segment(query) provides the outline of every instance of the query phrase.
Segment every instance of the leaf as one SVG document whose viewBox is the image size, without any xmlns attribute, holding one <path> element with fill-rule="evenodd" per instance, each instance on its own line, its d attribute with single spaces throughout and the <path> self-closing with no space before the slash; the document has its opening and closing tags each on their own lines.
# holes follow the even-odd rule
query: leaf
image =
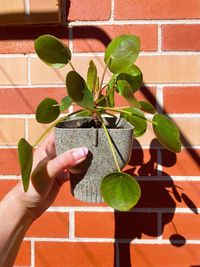
<svg viewBox="0 0 200 267">
<path fill-rule="evenodd" d="M 115 80 L 115 76 L 114 74 L 112 78 L 109 82 L 106 90 L 106 96 L 107 94 L 106 98 L 107 106 L 110 107 L 114 107 L 115 103 L 114 94 Z"/>
<path fill-rule="evenodd" d="M 53 122 L 60 114 L 60 110 L 59 105 L 57 101 L 51 98 L 45 98 L 38 106 L 36 110 L 36 119 L 38 122 L 46 124 L 49 123 Z"/>
<path fill-rule="evenodd" d="M 87 86 L 85 81 L 78 73 L 74 71 L 70 71 L 67 75 L 66 80 L 66 85 L 68 93 L 68 94 L 73 101 L 80 106 L 87 108 L 92 110 L 94 107 L 94 102 L 92 93 L 90 91 Z"/>
<path fill-rule="evenodd" d="M 70 97 L 68 96 L 64 97 L 61 101 L 61 103 L 60 107 L 59 107 L 61 112 L 62 112 L 68 109 L 71 105 L 73 103 Z"/>
<path fill-rule="evenodd" d="M 140 49 L 140 41 L 139 37 L 132 35 L 121 35 L 111 41 L 107 48 L 105 52 L 104 60 L 105 62 L 108 66 L 109 70 L 113 73 L 119 73 L 124 71 L 127 69 L 134 63 L 138 56 Z"/>
<path fill-rule="evenodd" d="M 97 84 L 97 69 L 93 61 L 92 60 L 89 62 L 89 66 L 87 74 L 87 85 L 89 89 L 92 93 L 95 92 L 95 88 Z"/>
<path fill-rule="evenodd" d="M 134 126 L 134 129 L 133 134 L 135 137 L 139 137 L 143 135 L 146 131 L 147 127 L 147 122 L 143 112 L 140 110 L 134 107 L 130 107 L 123 110 L 130 112 L 132 114 L 121 113 L 121 117 L 125 119 Z"/>
<path fill-rule="evenodd" d="M 152 114 L 155 114 L 156 112 L 156 110 L 152 104 L 148 102 L 143 101 L 139 101 L 141 108 L 139 108 L 145 112 Z"/>
<path fill-rule="evenodd" d="M 155 114 L 153 118 L 153 122 L 156 124 L 153 124 L 153 129 L 155 134 L 159 141 L 164 147 L 173 152 L 177 152 L 176 153 L 181 151 L 181 147 L 180 134 L 178 129 L 174 122 L 164 115 L 160 114 Z"/>
<path fill-rule="evenodd" d="M 118 172 L 117 173 L 113 173 L 106 175 L 103 179 L 101 183 L 101 193 L 105 202 L 114 209 L 122 211 L 126 211 L 130 210 L 133 206 L 135 206 L 139 199 L 141 195 L 141 190 L 139 185 L 137 181 L 131 176 L 127 174 Z"/>
<path fill-rule="evenodd" d="M 71 59 L 71 52 L 67 46 L 64 43 L 54 36 L 50 35 L 43 35 L 36 39 L 34 44 L 35 50 L 40 59 L 45 63 L 50 66 L 56 68 L 60 68 L 66 65 Z"/>
<path fill-rule="evenodd" d="M 143 78 L 141 70 L 135 65 L 132 65 L 131 67 L 118 75 L 116 81 L 117 82 L 119 91 L 121 95 L 125 95 L 128 94 L 127 90 L 130 91 L 131 94 L 135 93 L 141 86 Z"/>
<path fill-rule="evenodd" d="M 32 167 L 33 157 L 33 147 L 23 138 L 21 138 L 18 144 L 18 156 L 20 164 L 22 178 L 23 186 L 25 193 L 28 189 L 30 180 L 30 176 Z"/>
</svg>

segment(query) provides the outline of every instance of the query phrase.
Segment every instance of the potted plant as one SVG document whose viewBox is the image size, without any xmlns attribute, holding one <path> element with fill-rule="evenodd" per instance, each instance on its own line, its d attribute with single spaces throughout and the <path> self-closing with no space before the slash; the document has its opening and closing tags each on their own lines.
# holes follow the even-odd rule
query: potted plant
<svg viewBox="0 0 200 267">
<path fill-rule="evenodd" d="M 144 101 L 138 101 L 134 95 L 137 90 L 141 87 L 142 81 L 142 72 L 134 63 L 139 55 L 140 49 L 140 40 L 137 36 L 131 35 L 123 35 L 119 36 L 110 42 L 106 49 L 104 58 L 105 66 L 102 76 L 100 79 L 95 64 L 92 60 L 89 63 L 86 80 L 76 71 L 71 61 L 71 53 L 68 47 L 56 37 L 49 35 L 42 35 L 35 42 L 35 50 L 40 59 L 49 66 L 55 68 L 62 68 L 68 63 L 72 69 L 67 73 L 66 81 L 67 96 L 62 99 L 61 104 L 51 98 L 45 98 L 38 106 L 36 112 L 36 120 L 41 123 L 53 123 L 38 140 L 33 147 L 24 138 L 20 139 L 18 146 L 18 152 L 21 169 L 24 191 L 28 190 L 29 183 L 32 165 L 32 157 L 33 149 L 50 130 L 55 126 L 56 144 L 57 153 L 61 153 L 68 149 L 81 146 L 87 146 L 90 152 L 86 161 L 77 167 L 70 169 L 72 175 L 71 184 L 73 194 L 80 200 L 92 202 L 100 202 L 103 200 L 109 205 L 117 210 L 126 211 L 131 209 L 139 200 L 141 193 L 140 187 L 135 178 L 123 172 L 122 169 L 128 161 L 132 151 L 132 143 L 133 137 L 138 137 L 145 133 L 147 127 L 147 123 L 151 123 L 155 134 L 160 143 L 169 150 L 175 152 L 180 152 L 181 148 L 180 136 L 179 131 L 176 126 L 167 116 L 158 113 L 154 107 L 149 103 Z M 125 98 L 129 106 L 121 107 L 115 107 L 115 96 L 118 94 Z M 59 117 L 60 113 L 66 111 L 73 103 L 81 107 L 75 112 Z M 111 73 L 111 77 L 109 81 L 105 83 L 104 78 L 107 70 Z M 152 113 L 152 119 L 146 118 L 145 113 Z"/>
</svg>

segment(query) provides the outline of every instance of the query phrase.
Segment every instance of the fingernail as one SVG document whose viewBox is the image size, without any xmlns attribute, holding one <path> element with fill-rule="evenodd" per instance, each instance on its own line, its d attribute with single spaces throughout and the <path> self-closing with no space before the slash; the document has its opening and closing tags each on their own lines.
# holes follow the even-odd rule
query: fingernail
<svg viewBox="0 0 200 267">
<path fill-rule="evenodd" d="M 88 153 L 88 148 L 84 147 L 80 148 L 78 148 L 72 151 L 73 156 L 76 161 L 80 160 L 81 159 L 86 157 Z"/>
</svg>

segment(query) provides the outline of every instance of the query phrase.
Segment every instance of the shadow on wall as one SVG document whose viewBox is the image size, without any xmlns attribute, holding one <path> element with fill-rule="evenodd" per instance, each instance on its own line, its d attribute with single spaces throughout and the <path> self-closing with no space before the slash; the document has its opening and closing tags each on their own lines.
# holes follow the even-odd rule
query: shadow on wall
<svg viewBox="0 0 200 267">
<path fill-rule="evenodd" d="M 176 202 L 184 202 L 195 214 L 199 214 L 196 206 L 183 190 L 183 188 L 178 187 L 167 173 L 162 172 L 158 178 L 159 171 L 157 170 L 157 166 L 161 164 L 158 160 L 156 148 L 158 145 L 156 138 L 151 142 L 149 152 L 150 156 L 148 161 L 144 163 L 144 152 L 138 141 L 135 141 L 137 147 L 134 151 L 130 160 L 128 169 L 126 172 L 137 177 L 141 188 L 142 195 L 138 203 L 134 208 L 133 212 L 115 212 L 115 266 L 122 266 L 131 267 L 131 260 L 130 243 L 135 239 L 155 239 L 162 235 L 165 225 L 171 223 L 175 233 L 171 235 L 169 239 L 172 245 L 179 247 L 183 246 L 186 242 L 185 236 L 180 235 L 173 221 L 176 206 Z M 162 162 L 162 166 L 173 166 L 176 162 L 176 154 L 168 151 L 164 151 L 169 154 L 170 160 Z M 147 208 L 148 212 L 145 211 Z"/>
<path fill-rule="evenodd" d="M 170 152 L 165 152 L 170 154 L 169 157 L 170 161 L 164 162 L 158 162 L 156 152 L 157 142 L 153 140 L 149 151 L 150 157 L 148 162 L 144 164 L 144 153 L 139 143 L 129 164 L 132 167 L 126 171 L 132 175 L 144 177 L 143 179 L 138 178 L 142 191 L 142 196 L 134 212 L 115 212 L 115 260 L 118 258 L 122 266 L 131 267 L 130 247 L 130 243 L 133 239 L 155 238 L 161 235 L 166 224 L 172 223 L 174 228 L 174 234 L 170 237 L 170 241 L 173 245 L 178 246 L 184 245 L 186 241 L 184 236 L 179 235 L 178 230 L 174 224 L 173 219 L 176 206 L 176 202 L 183 202 L 196 214 L 198 213 L 197 208 L 192 201 L 183 190 L 175 185 L 171 177 L 166 173 L 162 173 L 163 179 L 161 182 L 161 176 L 158 177 L 158 173 L 157 168 L 158 164 L 173 166 L 176 162 L 176 155 Z M 16 40 L 20 41 L 25 40 L 32 41 L 42 34 L 52 34 L 64 40 L 68 40 L 68 27 L 61 25 L 25 25 L 27 26 L 4 27 L 0 26 L 0 42 Z M 109 36 L 101 29 L 96 26 L 81 26 L 72 37 L 75 39 L 95 39 L 102 43 L 105 48 L 111 40 Z M 181 136 L 183 144 L 185 145 L 190 156 L 197 165 L 199 165 L 200 159 L 197 153 L 189 147 L 192 147 L 182 132 Z M 146 99 L 153 103 L 157 102 L 152 94 L 148 87 L 144 86 L 142 92 Z M 33 42 L 30 42 L 26 48 L 26 51 L 33 52 Z M 70 7 L 70 1 L 66 1 L 67 13 Z M 169 208 L 170 212 L 161 212 L 165 207 Z M 145 212 L 144 208 L 149 208 L 149 213 Z M 157 105 L 158 110 L 162 110 L 162 108 Z M 117 254 L 119 251 L 119 259 Z"/>
</svg>

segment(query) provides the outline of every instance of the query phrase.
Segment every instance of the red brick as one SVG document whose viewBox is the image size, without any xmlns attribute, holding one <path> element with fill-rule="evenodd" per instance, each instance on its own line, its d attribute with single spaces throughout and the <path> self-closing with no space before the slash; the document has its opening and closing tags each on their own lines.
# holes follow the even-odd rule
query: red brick
<svg viewBox="0 0 200 267">
<path fill-rule="evenodd" d="M 175 154 L 166 150 L 162 150 L 162 162 L 164 166 L 163 167 L 163 171 L 169 175 L 175 175 L 182 176 L 180 175 L 187 176 L 198 176 L 200 173 L 200 167 L 199 162 L 200 154 L 200 150 L 194 149 L 183 149 L 181 152 L 175 155 Z"/>
<path fill-rule="evenodd" d="M 0 200 L 3 199 L 4 196 L 17 184 L 18 180 L 0 180 L 0 189 L 1 187 L 0 192 Z"/>
<path fill-rule="evenodd" d="M 162 50 L 167 50 L 188 51 L 199 51 L 200 49 L 200 41 L 198 37 L 200 34 L 200 25 L 187 25 L 181 24 L 183 25 L 163 25 L 162 28 Z"/>
<path fill-rule="evenodd" d="M 74 48 L 74 52 L 104 52 L 106 47 L 112 39 L 119 35 L 126 34 L 131 34 L 139 36 L 141 40 L 141 50 L 146 51 L 157 51 L 157 25 L 106 25 L 104 26 L 82 26 L 73 28 Z"/>
<path fill-rule="evenodd" d="M 200 113 L 200 107 L 199 103 L 200 95 L 200 87 L 190 87 L 184 86 L 186 87 L 164 87 L 163 91 L 164 105 L 164 110 L 168 113 Z"/>
<path fill-rule="evenodd" d="M 74 0 L 70 2 L 70 5 L 67 18 L 68 21 L 73 21 L 80 20 L 84 21 L 97 20 L 107 20 L 110 18 L 111 12 L 111 1 L 109 0 L 104 0 L 100 1 L 96 0 L 89 0 L 84 2 L 84 5 L 82 0 Z M 95 6 L 95 10 L 94 12 L 94 8 Z"/>
<path fill-rule="evenodd" d="M 152 1 L 144 0 L 115 0 L 115 19 L 181 19 L 200 18 L 200 4 L 199 0 L 191 0 L 189 6 L 187 0 L 161 0 L 163 1 L 157 0 L 150 0 Z"/>
<path fill-rule="evenodd" d="M 0 100 L 2 104 L 0 108 L 0 114 L 34 114 L 38 105 L 43 99 L 47 97 L 54 98 L 58 101 L 60 101 L 65 95 L 66 97 L 66 89 L 64 88 L 8 88 L 4 89 L 0 89 Z"/>
<path fill-rule="evenodd" d="M 47 212 L 43 214 L 31 225 L 31 226 L 26 235 L 28 237 L 49 237 L 53 238 L 53 237 L 57 238 L 68 237 L 68 213 L 54 212 Z"/>
<path fill-rule="evenodd" d="M 147 239 L 153 236 L 158 236 L 157 219 L 157 215 L 153 213 L 141 213 L 129 212 L 123 213 L 117 212 L 113 213 L 109 212 L 101 213 L 103 212 L 75 212 L 75 237 L 102 238 L 116 238 L 129 239 L 140 238 Z"/>
<path fill-rule="evenodd" d="M 20 174 L 20 170 L 18 161 L 17 150 L 15 149 L 0 149 L 0 174 L 3 175 L 18 175 Z"/>
<path fill-rule="evenodd" d="M 19 252 L 15 261 L 14 266 L 30 266 L 31 264 L 31 249 L 30 242 L 26 241 L 24 241 L 21 246 L 19 250 Z"/>
<path fill-rule="evenodd" d="M 68 266 L 72 267 L 83 266 L 81 267 L 113 266 L 114 262 L 114 247 L 112 243 L 96 243 L 92 242 L 86 243 L 74 242 L 70 243 L 60 242 L 62 243 L 56 242 L 36 242 L 35 249 L 35 267 L 56 267 L 54 266 L 64 267 Z"/>
<path fill-rule="evenodd" d="M 173 216 L 173 221 L 166 225 L 163 232 L 163 238 L 166 239 L 170 239 L 171 236 L 175 234 L 181 235 L 182 236 L 187 240 L 199 240 L 200 238 L 200 230 L 199 226 L 200 222 L 200 216 L 197 216 L 199 215 L 193 213 L 189 214 L 185 214 L 176 213 L 174 217 Z M 163 214 L 163 217 L 168 216 L 168 214 Z"/>
<path fill-rule="evenodd" d="M 149 266 L 156 267 L 180 267 L 199 266 L 200 259 L 200 255 L 199 251 L 200 249 L 200 245 L 192 245 L 188 244 L 184 246 L 180 247 L 169 245 L 159 245 L 157 244 L 153 245 L 139 244 L 135 245 L 125 244 L 120 244 L 120 250 L 119 248 L 120 256 L 120 266 L 124 266 L 145 267 Z"/>
<path fill-rule="evenodd" d="M 6 53 L 4 54 L 10 53 L 8 54 L 19 53 L 33 53 L 34 51 L 34 40 L 40 36 L 40 35 L 47 34 L 55 35 L 56 37 L 61 38 L 67 45 L 68 43 L 68 30 L 66 26 L 38 26 L 34 25 L 34 26 L 29 25 L 27 26 L 20 26 L 0 27 L 0 53 L 2 54 Z"/>
</svg>

